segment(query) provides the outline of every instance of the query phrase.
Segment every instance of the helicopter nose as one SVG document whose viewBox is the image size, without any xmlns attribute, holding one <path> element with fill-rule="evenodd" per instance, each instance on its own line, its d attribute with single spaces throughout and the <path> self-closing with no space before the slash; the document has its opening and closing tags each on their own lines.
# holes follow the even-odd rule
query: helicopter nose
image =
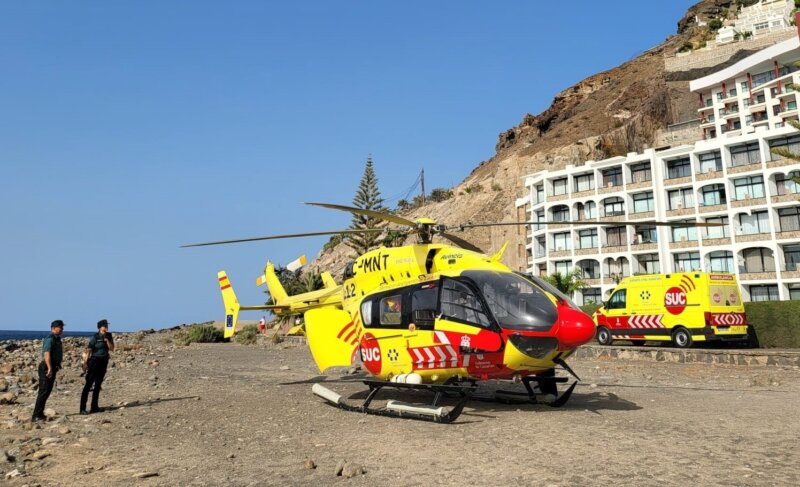
<svg viewBox="0 0 800 487">
<path fill-rule="evenodd" d="M 559 311 L 560 325 L 556 334 L 559 342 L 559 350 L 563 350 L 572 349 L 589 342 L 595 335 L 595 324 L 591 317 L 580 311 L 564 305 Z"/>
</svg>

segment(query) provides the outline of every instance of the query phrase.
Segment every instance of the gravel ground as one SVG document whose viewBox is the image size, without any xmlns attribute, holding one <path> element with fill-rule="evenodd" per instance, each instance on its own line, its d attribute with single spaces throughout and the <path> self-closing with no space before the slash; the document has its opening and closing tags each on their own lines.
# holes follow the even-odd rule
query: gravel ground
<svg viewBox="0 0 800 487">
<path fill-rule="evenodd" d="M 23 391 L 15 404 L 0 406 L 0 449 L 0 483 L 11 485 L 75 485 L 82 483 L 117 485 L 295 485 L 300 484 L 347 485 L 595 485 L 602 484 L 671 485 L 798 485 L 800 456 L 795 446 L 799 432 L 796 403 L 800 402 L 800 375 L 796 368 L 667 363 L 605 359 L 573 359 L 570 363 L 583 380 L 565 408 L 472 402 L 455 424 L 447 425 L 350 413 L 333 408 L 311 394 L 311 383 L 321 380 L 355 404 L 365 396 L 357 376 L 318 375 L 305 345 L 289 341 L 276 345 L 209 344 L 175 347 L 154 336 L 142 349 L 114 355 L 119 364 L 110 370 L 101 401 L 110 410 L 85 417 L 76 415 L 80 381 L 66 382 L 47 404 L 56 411 L 55 418 L 38 429 L 25 425 L 35 394 Z M 427 394 L 386 392 L 386 397 L 429 402 Z M 344 476 L 335 475 L 345 461 Z"/>
</svg>

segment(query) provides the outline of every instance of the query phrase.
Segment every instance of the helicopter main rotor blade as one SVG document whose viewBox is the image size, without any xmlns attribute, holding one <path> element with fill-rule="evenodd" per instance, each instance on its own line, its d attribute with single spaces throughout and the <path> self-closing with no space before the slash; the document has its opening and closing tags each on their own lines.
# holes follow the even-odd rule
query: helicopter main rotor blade
<svg viewBox="0 0 800 487">
<path fill-rule="evenodd" d="M 685 227 L 716 227 L 723 226 L 726 224 L 694 221 L 674 221 L 670 222 L 656 221 L 633 221 L 625 220 L 604 222 L 580 220 L 571 220 L 569 221 L 546 221 L 524 222 L 501 222 L 495 223 L 467 224 L 463 224 L 451 227 L 460 230 L 471 228 L 498 226 L 542 225 L 589 225 L 604 226 L 635 225 L 667 226 L 680 228 Z"/>
<path fill-rule="evenodd" d="M 264 240 L 293 238 L 314 236 L 335 235 L 340 235 L 366 233 L 383 232 L 385 229 L 380 229 L 348 230 L 339 230 L 301 233 L 255 237 L 239 239 L 227 240 L 190 244 L 180 246 L 180 248 L 194 247 L 216 245 Z"/>
<path fill-rule="evenodd" d="M 485 252 L 475 245 L 461 238 L 455 236 L 451 234 L 444 232 L 438 232 L 438 235 L 450 241 L 460 247 L 471 251 L 483 254 Z"/>
<path fill-rule="evenodd" d="M 341 205 L 315 202 L 306 202 L 305 204 L 343 211 L 361 215 L 380 219 L 400 225 L 411 227 L 416 227 L 417 225 L 414 221 L 406 219 L 405 218 L 383 212 Z"/>
</svg>

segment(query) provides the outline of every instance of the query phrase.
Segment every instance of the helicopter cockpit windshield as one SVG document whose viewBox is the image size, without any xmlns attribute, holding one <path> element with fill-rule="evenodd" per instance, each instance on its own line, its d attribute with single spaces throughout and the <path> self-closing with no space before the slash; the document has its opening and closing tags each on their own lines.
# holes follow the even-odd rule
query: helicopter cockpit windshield
<svg viewBox="0 0 800 487">
<path fill-rule="evenodd" d="M 558 315 L 556 307 L 546 295 L 529 281 L 513 273 L 481 270 L 463 272 L 462 276 L 471 280 L 483 296 L 492 314 L 502 328 L 513 329 L 544 331 L 549 330 L 557 320 Z"/>
</svg>

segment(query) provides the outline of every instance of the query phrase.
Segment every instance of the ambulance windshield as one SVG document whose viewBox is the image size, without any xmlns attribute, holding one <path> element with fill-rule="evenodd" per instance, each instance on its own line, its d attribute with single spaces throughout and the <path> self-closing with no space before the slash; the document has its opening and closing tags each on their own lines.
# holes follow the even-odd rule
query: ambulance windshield
<svg viewBox="0 0 800 487">
<path fill-rule="evenodd" d="M 557 319 L 558 314 L 555 306 L 545 293 L 535 286 L 529 281 L 513 273 L 492 271 L 466 271 L 461 276 L 471 279 L 481 292 L 498 324 L 504 328 L 544 331 L 550 329 Z"/>
</svg>

